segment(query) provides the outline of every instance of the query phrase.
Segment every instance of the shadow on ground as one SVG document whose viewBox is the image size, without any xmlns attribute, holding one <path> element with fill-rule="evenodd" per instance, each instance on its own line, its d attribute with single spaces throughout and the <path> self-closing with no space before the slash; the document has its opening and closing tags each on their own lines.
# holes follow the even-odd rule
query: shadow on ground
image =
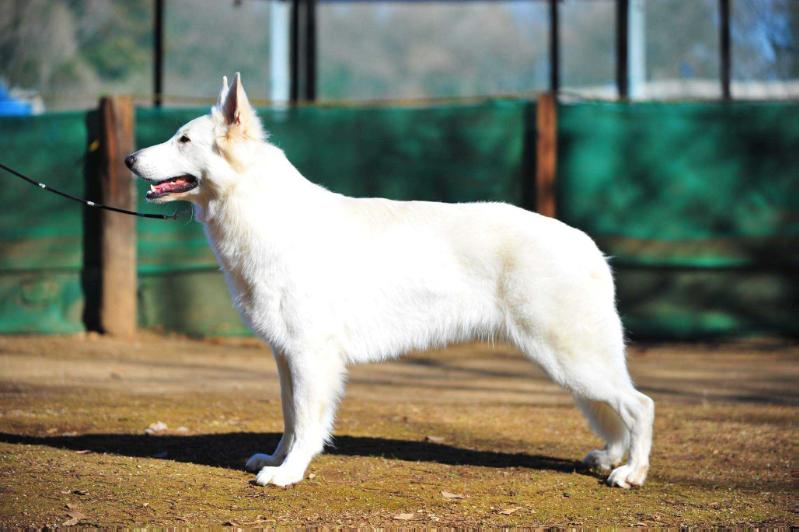
<svg viewBox="0 0 799 532">
<path fill-rule="evenodd" d="M 34 436 L 0 433 L 0 443 L 42 445 L 64 449 L 139 457 L 158 458 L 204 465 L 241 470 L 247 458 L 256 452 L 271 451 L 278 443 L 281 434 L 275 433 L 234 432 L 228 433 L 193 435 L 161 435 L 157 436 L 126 434 L 90 434 L 75 436 Z M 576 472 L 591 475 L 590 471 L 580 462 L 547 456 L 466 449 L 439 443 L 369 437 L 345 436 L 335 437 L 335 446 L 328 446 L 325 452 L 332 455 L 378 457 L 418 462 L 423 461 L 451 465 L 466 465 L 502 468 L 515 467 L 571 473 Z"/>
</svg>

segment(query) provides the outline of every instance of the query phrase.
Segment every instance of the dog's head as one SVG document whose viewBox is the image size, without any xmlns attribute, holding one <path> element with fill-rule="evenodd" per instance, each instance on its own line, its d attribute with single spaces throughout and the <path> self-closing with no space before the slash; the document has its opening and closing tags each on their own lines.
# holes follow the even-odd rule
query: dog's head
<svg viewBox="0 0 799 532">
<path fill-rule="evenodd" d="M 228 86 L 227 78 L 223 76 L 222 87 L 217 104 L 212 109 L 210 114 L 194 119 L 183 126 L 169 139 L 163 143 L 137 151 L 126 157 L 125 162 L 129 169 L 151 184 L 145 196 L 149 202 L 162 203 L 177 200 L 185 200 L 197 203 L 223 194 L 226 190 L 247 167 L 253 152 L 253 143 L 261 143 L 267 140 L 260 122 L 245 93 L 238 72 L 231 87 Z"/>
</svg>

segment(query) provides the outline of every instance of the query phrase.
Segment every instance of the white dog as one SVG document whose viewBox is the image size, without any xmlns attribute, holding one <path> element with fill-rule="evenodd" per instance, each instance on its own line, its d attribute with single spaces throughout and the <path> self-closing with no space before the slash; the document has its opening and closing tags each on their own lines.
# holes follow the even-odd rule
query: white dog
<svg viewBox="0 0 799 532">
<path fill-rule="evenodd" d="M 188 122 L 167 142 L 135 152 L 125 160 L 131 171 L 151 183 L 146 199 L 159 203 L 177 200 L 190 201 L 222 268 L 238 310 L 254 332 L 272 347 L 280 377 L 285 432 L 273 454 L 254 454 L 244 467 L 257 474 L 257 483 L 284 486 L 300 481 L 309 463 L 329 439 L 348 364 L 392 359 L 408 352 L 477 338 L 509 340 L 575 397 L 575 402 L 607 445 L 586 455 L 586 463 L 611 472 L 607 483 L 626 488 L 643 484 L 648 471 L 655 403 L 635 389 L 627 372 L 622 327 L 615 305 L 613 277 L 604 257 L 589 236 L 556 220 L 501 203 L 450 204 L 351 198 L 329 191 L 306 180 L 278 148 L 269 143 L 237 75 L 230 88 L 225 77 L 218 102 L 210 114 Z"/>
</svg>

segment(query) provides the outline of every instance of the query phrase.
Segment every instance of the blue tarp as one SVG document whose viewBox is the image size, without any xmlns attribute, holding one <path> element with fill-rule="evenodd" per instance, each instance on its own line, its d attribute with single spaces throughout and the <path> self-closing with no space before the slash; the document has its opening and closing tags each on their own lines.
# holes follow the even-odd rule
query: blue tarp
<svg viewBox="0 0 799 532">
<path fill-rule="evenodd" d="M 6 87 L 0 84 L 0 116 L 26 116 L 32 114 L 32 104 L 13 98 Z"/>
</svg>

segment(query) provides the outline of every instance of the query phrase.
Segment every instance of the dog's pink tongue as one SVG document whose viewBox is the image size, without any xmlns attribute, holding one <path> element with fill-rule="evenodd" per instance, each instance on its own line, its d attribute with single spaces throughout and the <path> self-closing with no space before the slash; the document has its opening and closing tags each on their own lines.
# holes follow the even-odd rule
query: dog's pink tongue
<svg viewBox="0 0 799 532">
<path fill-rule="evenodd" d="M 182 177 L 178 177 L 173 179 L 152 185 L 151 184 L 151 189 L 155 192 L 160 194 L 162 193 L 166 193 L 178 190 L 183 190 L 186 186 L 190 184 L 189 178 Z"/>
</svg>

